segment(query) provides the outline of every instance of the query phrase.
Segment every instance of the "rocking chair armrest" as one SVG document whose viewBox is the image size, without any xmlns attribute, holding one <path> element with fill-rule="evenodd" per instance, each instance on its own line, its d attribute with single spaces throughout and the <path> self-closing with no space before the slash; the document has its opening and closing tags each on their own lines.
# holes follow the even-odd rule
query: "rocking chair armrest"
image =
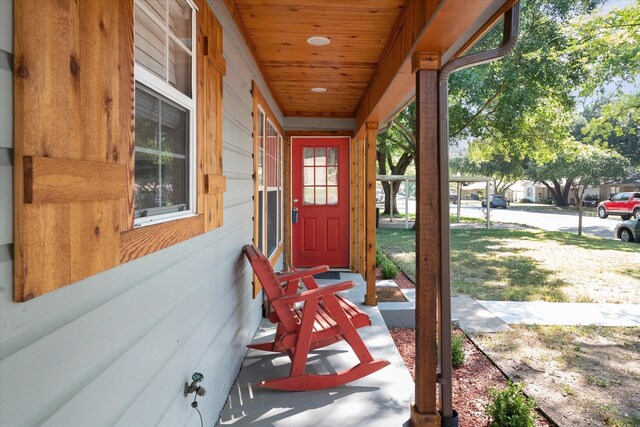
<svg viewBox="0 0 640 427">
<path fill-rule="evenodd" d="M 328 271 L 329 267 L 326 265 L 319 266 L 304 270 L 278 275 L 277 278 L 279 282 L 285 282 L 311 276 Z"/>
<path fill-rule="evenodd" d="M 314 298 L 318 298 L 327 295 L 332 295 L 338 292 L 352 288 L 355 284 L 351 281 L 343 282 L 325 286 L 310 290 L 303 291 L 293 295 L 287 295 L 273 299 L 271 302 L 273 305 L 284 304 L 292 304 L 298 302 L 305 301 Z"/>
</svg>

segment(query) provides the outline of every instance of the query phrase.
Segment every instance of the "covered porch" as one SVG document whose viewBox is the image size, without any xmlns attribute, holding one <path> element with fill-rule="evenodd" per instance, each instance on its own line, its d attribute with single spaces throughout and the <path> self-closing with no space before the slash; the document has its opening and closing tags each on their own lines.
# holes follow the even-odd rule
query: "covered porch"
<svg viewBox="0 0 640 427">
<path fill-rule="evenodd" d="M 363 410 L 374 402 L 392 421 L 383 425 L 439 426 L 452 418 L 450 357 L 449 228 L 447 81 L 452 71 L 502 57 L 514 46 L 518 23 L 518 0 L 384 0 L 349 2 L 338 0 L 95 0 L 61 1 L 17 0 L 0 3 L 0 82 L 14 97 L 3 97 L 0 110 L 0 156 L 3 178 L 0 254 L 2 351 L 0 355 L 2 408 L 0 425 L 188 425 L 196 415 L 183 394 L 183 384 L 195 371 L 203 373 L 207 395 L 200 400 L 207 426 L 216 422 L 256 327 L 264 333 L 260 317 L 263 293 L 241 251 L 244 244 L 259 245 L 276 269 L 298 267 L 295 258 L 296 208 L 303 206 L 294 189 L 294 138 L 346 138 L 348 142 L 346 198 L 340 197 L 347 225 L 345 269 L 359 276 L 350 298 L 370 313 L 375 325 L 361 331 L 372 352 L 393 361 L 392 366 L 339 390 L 290 396 L 295 410 L 278 410 L 285 395 L 249 389 L 252 371 L 283 369 L 278 361 L 249 354 L 220 422 L 271 419 L 303 426 L 314 411 L 337 411 L 335 403 L 357 402 L 364 418 L 377 415 Z M 378 312 L 375 286 L 376 132 L 415 97 L 417 121 L 416 162 L 417 175 L 416 382 L 404 370 Z M 492 51 L 467 55 L 474 44 L 506 15 L 503 44 Z M 314 164 L 328 178 L 333 164 Z M 319 192 L 328 206 L 329 183 Z M 161 165 L 176 161 L 172 175 Z M 311 405 L 305 414 L 297 403 Z"/>
</svg>

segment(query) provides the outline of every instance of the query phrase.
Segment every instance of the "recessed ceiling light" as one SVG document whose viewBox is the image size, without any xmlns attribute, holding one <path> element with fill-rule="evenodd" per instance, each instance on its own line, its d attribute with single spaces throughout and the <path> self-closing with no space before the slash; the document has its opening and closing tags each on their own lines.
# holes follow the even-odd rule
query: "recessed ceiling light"
<svg viewBox="0 0 640 427">
<path fill-rule="evenodd" d="M 327 91 L 327 89 L 323 87 L 315 87 L 310 89 L 312 90 L 310 91 L 317 93 L 323 93 Z"/>
<path fill-rule="evenodd" d="M 307 43 L 314 46 L 325 46 L 329 44 L 330 44 L 330 39 L 326 37 L 320 36 L 312 36 L 307 39 Z"/>
</svg>

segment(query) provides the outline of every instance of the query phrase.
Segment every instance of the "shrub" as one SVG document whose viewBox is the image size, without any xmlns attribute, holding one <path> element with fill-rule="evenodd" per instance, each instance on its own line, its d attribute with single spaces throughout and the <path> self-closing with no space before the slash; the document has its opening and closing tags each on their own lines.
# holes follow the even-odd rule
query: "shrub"
<svg viewBox="0 0 640 427">
<path fill-rule="evenodd" d="M 382 267 L 382 266 L 385 262 L 387 259 L 386 255 L 378 248 L 376 250 L 376 266 L 378 267 Z"/>
<path fill-rule="evenodd" d="M 522 203 L 532 203 L 532 200 L 531 200 L 527 198 L 523 198 L 522 200 L 521 198 L 519 202 Z"/>
<path fill-rule="evenodd" d="M 381 274 L 383 279 L 394 279 L 396 276 L 398 272 L 398 268 L 397 267 L 393 262 L 389 260 L 385 260 L 381 268 Z"/>
<path fill-rule="evenodd" d="M 460 367 L 464 361 L 465 355 L 463 345 L 464 340 L 462 335 L 453 333 L 452 336 L 452 367 L 456 368 Z"/>
<path fill-rule="evenodd" d="M 525 397 L 522 391 L 522 385 L 509 381 L 507 388 L 502 390 L 498 389 L 491 389 L 490 394 L 492 399 L 487 408 L 488 414 L 491 418 L 490 426 L 497 427 L 535 427 L 535 416 L 532 412 L 535 407 L 535 400 Z"/>
</svg>

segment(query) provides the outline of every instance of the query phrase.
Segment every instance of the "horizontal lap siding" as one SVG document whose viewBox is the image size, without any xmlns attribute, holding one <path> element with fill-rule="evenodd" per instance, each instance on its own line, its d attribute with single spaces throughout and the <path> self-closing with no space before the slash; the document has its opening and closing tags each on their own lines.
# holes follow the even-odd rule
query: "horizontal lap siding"
<svg viewBox="0 0 640 427">
<path fill-rule="evenodd" d="M 12 200 L 13 189 L 12 169 L 13 147 L 12 135 L 13 131 L 12 118 L 12 76 L 11 72 L 12 52 L 12 23 L 11 2 L 5 1 L 0 1 L 0 245 L 6 245 L 13 242 Z M 12 282 L 1 281 L 1 285 L 6 286 Z"/>
<path fill-rule="evenodd" d="M 194 371 L 203 372 L 207 395 L 198 399 L 207 426 L 216 420 L 239 369 L 246 347 L 256 329 L 260 314 L 259 300 L 252 299 L 251 273 L 241 253 L 242 246 L 251 241 L 253 232 L 252 129 L 250 86 L 258 71 L 221 0 L 215 0 L 213 10 L 225 29 L 224 51 L 228 69 L 224 82 L 223 172 L 227 179 L 227 191 L 224 195 L 224 227 L 21 304 L 12 303 L 12 209 L 11 180 L 12 168 L 11 105 L 4 93 L 11 93 L 11 72 L 1 63 L 11 61 L 11 22 L 11 2 L 0 1 L 0 141 L 0 379 L 0 426 L 14 427 L 39 425 L 62 426 L 176 426 L 196 424 L 197 415 L 182 394 L 184 384 Z"/>
</svg>

